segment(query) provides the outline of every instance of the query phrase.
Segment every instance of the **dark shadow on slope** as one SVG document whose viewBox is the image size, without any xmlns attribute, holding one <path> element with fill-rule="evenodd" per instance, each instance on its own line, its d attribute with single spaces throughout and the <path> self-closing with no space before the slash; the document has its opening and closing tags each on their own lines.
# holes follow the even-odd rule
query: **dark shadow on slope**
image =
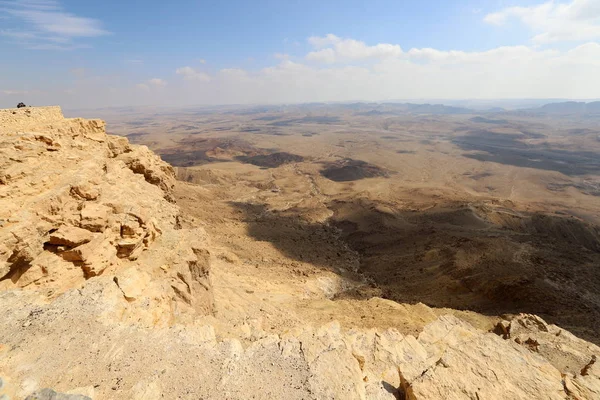
<svg viewBox="0 0 600 400">
<path fill-rule="evenodd" d="M 473 131 L 467 135 L 454 138 L 452 141 L 462 149 L 468 151 L 480 151 L 481 153 L 463 155 L 466 157 L 485 162 L 492 162 L 522 167 L 556 171 L 568 175 L 575 175 L 596 174 L 600 173 L 600 153 L 591 151 L 571 151 L 553 148 L 546 144 L 530 144 L 522 141 L 531 137 L 525 134 L 519 135 L 503 134 L 483 130 Z"/>
<path fill-rule="evenodd" d="M 263 204 L 258 204 L 235 202 L 229 203 L 243 213 L 242 221 L 247 224 L 248 234 L 256 240 L 269 242 L 273 244 L 288 257 L 304 262 L 310 263 L 318 267 L 335 271 L 339 268 L 348 269 L 355 258 L 355 253 L 349 250 L 339 238 L 338 230 L 331 226 L 319 223 L 314 223 L 303 218 L 302 214 L 309 210 L 293 209 L 284 211 L 270 210 Z"/>
<path fill-rule="evenodd" d="M 361 160 L 358 160 L 347 158 L 341 160 L 329 163 L 325 163 L 326 167 L 320 172 L 322 176 L 337 182 L 341 182 L 354 181 L 367 178 L 380 177 L 387 177 L 389 172 L 380 167 Z"/>
<path fill-rule="evenodd" d="M 343 231 L 342 238 L 361 255 L 361 271 L 378 285 L 386 298 L 405 303 L 422 302 L 431 306 L 470 310 L 491 315 L 525 312 L 537 314 L 551 322 L 559 325 L 588 340 L 600 343 L 600 333 L 596 323 L 600 314 L 600 229 L 575 218 L 540 214 L 518 214 L 509 209 L 496 209 L 484 207 L 473 209 L 465 205 L 454 205 L 418 212 L 402 211 L 392 214 L 378 211 L 376 205 L 365 201 L 331 203 L 330 208 L 334 213 L 331 223 Z"/>
<path fill-rule="evenodd" d="M 300 162 L 304 161 L 304 157 L 297 155 L 285 152 L 275 152 L 277 153 L 266 154 L 262 154 L 251 156 L 237 156 L 236 160 L 258 166 L 268 168 L 275 168 L 285 164 L 291 163 Z"/>
<path fill-rule="evenodd" d="M 596 196 L 600 197 L 600 183 L 594 182 L 587 182 L 585 181 L 576 183 L 572 182 L 564 183 L 550 183 L 546 185 L 547 189 L 552 191 L 561 192 L 565 190 L 570 187 L 574 188 L 583 193 L 587 195 Z"/>
<path fill-rule="evenodd" d="M 242 154 L 250 156 L 256 155 L 258 151 L 250 144 L 242 139 L 234 138 L 200 138 L 191 136 L 183 139 L 177 142 L 178 147 L 159 151 L 158 153 L 163 160 L 176 167 L 187 167 L 226 161 L 232 161 L 237 156 Z"/>
<path fill-rule="evenodd" d="M 524 312 L 538 314 L 551 323 L 555 323 L 588 340 L 600 344 L 600 332 L 597 327 L 600 309 L 600 228 L 571 217 L 536 214 L 519 214 L 509 209 L 480 207 L 475 209 L 463 204 L 455 204 L 423 211 L 381 212 L 374 202 L 358 201 L 334 201 L 328 206 L 334 213 L 328 224 L 312 223 L 301 217 L 307 210 L 298 209 L 281 212 L 269 211 L 265 205 L 233 203 L 235 207 L 243 212 L 249 235 L 258 240 L 270 242 L 287 256 L 337 273 L 352 264 L 357 252 L 360 256 L 360 272 L 378 288 L 344 295 L 359 298 L 377 295 L 402 303 L 422 302 L 431 306 L 470 310 L 490 315 Z"/>
<path fill-rule="evenodd" d="M 340 123 L 340 118 L 336 116 L 304 116 L 306 117 L 284 120 L 270 123 L 269 125 L 280 127 L 286 127 L 299 124 L 321 124 L 326 125 Z"/>
</svg>

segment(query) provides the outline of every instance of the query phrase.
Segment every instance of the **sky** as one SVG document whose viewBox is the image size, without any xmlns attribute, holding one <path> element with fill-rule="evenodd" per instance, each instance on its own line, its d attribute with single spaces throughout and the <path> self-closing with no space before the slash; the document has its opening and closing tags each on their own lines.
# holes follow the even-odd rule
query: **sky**
<svg viewBox="0 0 600 400">
<path fill-rule="evenodd" d="M 210 1 L 174 0 L 0 0 L 0 107 L 14 107 L 19 101 L 35 105 L 61 105 L 67 108 L 88 108 L 137 105 L 180 106 L 184 105 L 259 104 L 347 101 L 384 101 L 408 99 L 496 99 L 542 98 L 589 99 L 600 98 L 600 0 L 369 0 L 219 0 Z"/>
</svg>

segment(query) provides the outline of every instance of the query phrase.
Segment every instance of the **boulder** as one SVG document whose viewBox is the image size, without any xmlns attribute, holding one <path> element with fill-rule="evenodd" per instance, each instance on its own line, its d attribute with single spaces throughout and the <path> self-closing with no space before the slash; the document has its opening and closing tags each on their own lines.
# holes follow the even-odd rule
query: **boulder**
<svg viewBox="0 0 600 400">
<path fill-rule="evenodd" d="M 530 314 L 519 314 L 510 320 L 502 321 L 507 326 L 508 336 L 506 340 L 542 357 L 560 371 L 563 376 L 567 393 L 572 397 L 578 399 L 585 399 L 600 398 L 600 369 L 597 361 L 600 357 L 600 347 L 579 338 L 562 328 L 548 323 L 538 316 Z"/>
<path fill-rule="evenodd" d="M 494 334 L 480 331 L 463 321 L 449 315 L 440 318 L 425 328 L 418 338 L 418 342 L 426 352 L 426 359 L 422 358 L 416 362 L 423 366 L 420 374 L 405 374 L 405 370 L 412 371 L 414 360 L 399 362 L 399 368 L 403 391 L 407 399 L 494 399 L 498 398 L 515 399 L 566 399 L 567 395 L 563 387 L 561 373 L 544 358 L 512 342 L 504 340 Z"/>
<path fill-rule="evenodd" d="M 57 246 L 61 245 L 73 248 L 89 242 L 94 238 L 94 234 L 88 230 L 72 226 L 62 226 L 57 230 L 51 233 L 49 237 L 48 243 Z"/>
</svg>

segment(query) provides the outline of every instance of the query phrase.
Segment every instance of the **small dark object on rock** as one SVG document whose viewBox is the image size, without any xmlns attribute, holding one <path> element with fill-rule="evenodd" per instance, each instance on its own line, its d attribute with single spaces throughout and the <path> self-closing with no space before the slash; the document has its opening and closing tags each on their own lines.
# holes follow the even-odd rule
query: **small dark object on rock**
<svg viewBox="0 0 600 400">
<path fill-rule="evenodd" d="M 23 103 L 23 102 L 19 102 L 21 103 L 18 103 L 17 108 L 23 108 L 27 107 L 26 104 Z"/>
<path fill-rule="evenodd" d="M 597 359 L 596 355 L 592 355 L 591 361 L 586 365 L 584 366 L 580 372 L 581 375 L 583 376 L 587 376 L 589 372 L 589 369 L 596 363 Z"/>
<path fill-rule="evenodd" d="M 25 400 L 92 400 L 91 398 L 86 396 L 80 395 L 73 395 L 58 393 L 51 389 L 46 388 L 37 391 L 27 397 Z"/>
</svg>

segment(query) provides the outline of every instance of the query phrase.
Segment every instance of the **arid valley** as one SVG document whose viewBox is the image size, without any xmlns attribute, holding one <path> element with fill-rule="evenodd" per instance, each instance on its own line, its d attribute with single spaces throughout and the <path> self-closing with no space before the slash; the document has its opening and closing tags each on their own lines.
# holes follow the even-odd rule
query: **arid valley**
<svg viewBox="0 0 600 400">
<path fill-rule="evenodd" d="M 109 121 L 109 133 L 127 136 L 134 143 L 145 144 L 176 168 L 180 184 L 175 194 L 185 210 L 205 221 L 212 237 L 218 238 L 247 265 L 267 260 L 274 274 L 296 273 L 305 276 L 324 270 L 354 279 L 356 284 L 330 289 L 332 298 L 348 301 L 378 296 L 399 302 L 474 311 L 491 316 L 522 312 L 537 314 L 589 340 L 600 343 L 600 270 L 600 118 L 595 114 L 561 103 L 534 109 L 499 112 L 479 112 L 463 108 L 437 105 L 355 103 L 219 108 L 102 110 L 99 116 Z M 387 325 L 388 321 L 362 315 L 352 323 Z M 247 246 L 248 239 L 261 246 Z"/>
<path fill-rule="evenodd" d="M 59 107 L 22 107 L 0 111 L 0 397 L 25 400 L 294 399 L 420 400 L 425 399 L 596 399 L 600 393 L 600 333 L 596 324 L 600 316 L 600 141 L 595 103 L 569 103 L 512 111 L 480 111 L 441 105 L 359 103 L 253 107 L 100 109 L 63 112 Z"/>
</svg>

